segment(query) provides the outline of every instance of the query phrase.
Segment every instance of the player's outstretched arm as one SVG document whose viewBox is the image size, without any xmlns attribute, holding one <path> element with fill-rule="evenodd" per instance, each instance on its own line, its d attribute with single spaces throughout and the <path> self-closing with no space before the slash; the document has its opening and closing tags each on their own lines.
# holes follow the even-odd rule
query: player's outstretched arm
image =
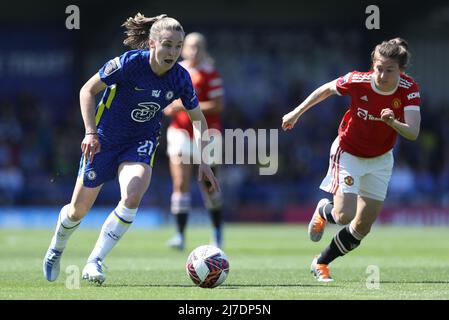
<svg viewBox="0 0 449 320">
<path fill-rule="evenodd" d="M 293 128 L 300 116 L 313 106 L 324 100 L 332 95 L 337 94 L 336 89 L 335 83 L 336 79 L 323 85 L 318 88 L 307 97 L 300 105 L 290 112 L 284 115 L 282 119 L 282 129 L 285 131 Z"/>
<path fill-rule="evenodd" d="M 219 191 L 220 189 L 219 183 L 206 160 L 208 159 L 203 159 L 201 150 L 204 150 L 206 143 L 210 140 L 208 136 L 208 126 L 205 118 L 199 106 L 191 110 L 187 110 L 188 113 L 193 126 L 194 139 L 196 145 L 200 151 L 201 158 L 199 166 L 199 171 L 198 180 L 200 181 L 204 180 L 209 181 L 211 185 L 209 189 L 209 192 Z"/>
<path fill-rule="evenodd" d="M 83 86 L 80 91 L 80 102 L 81 112 L 85 128 L 85 136 L 81 144 L 81 149 L 85 157 L 91 162 L 92 162 L 95 153 L 99 152 L 101 148 L 100 142 L 98 138 L 95 119 L 95 95 L 107 88 L 106 84 L 102 82 L 98 73 L 97 73 L 88 80 Z"/>
</svg>

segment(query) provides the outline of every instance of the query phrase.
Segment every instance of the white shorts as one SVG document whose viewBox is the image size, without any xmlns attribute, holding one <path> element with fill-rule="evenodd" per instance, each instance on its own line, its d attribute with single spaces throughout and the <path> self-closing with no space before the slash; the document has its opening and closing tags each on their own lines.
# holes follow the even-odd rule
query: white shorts
<svg viewBox="0 0 449 320">
<path fill-rule="evenodd" d="M 389 182 L 391 177 L 394 161 L 392 149 L 381 156 L 370 158 L 364 158 L 355 156 L 343 151 L 339 145 L 339 137 L 333 142 L 330 153 L 329 169 L 326 176 L 321 183 L 320 188 L 325 191 L 334 194 L 338 192 L 345 193 L 353 193 L 376 200 L 384 201 L 386 196 Z"/>
<path fill-rule="evenodd" d="M 200 153 L 196 145 L 190 137 L 187 131 L 179 128 L 168 127 L 167 132 L 167 154 L 170 156 L 179 156 L 181 163 L 192 164 L 199 164 L 201 159 Z M 211 166 L 222 163 L 222 136 L 214 133 L 215 130 L 210 130 L 210 135 L 211 139 L 208 143 L 205 151 L 212 151 L 207 153 L 209 157 Z"/>
</svg>

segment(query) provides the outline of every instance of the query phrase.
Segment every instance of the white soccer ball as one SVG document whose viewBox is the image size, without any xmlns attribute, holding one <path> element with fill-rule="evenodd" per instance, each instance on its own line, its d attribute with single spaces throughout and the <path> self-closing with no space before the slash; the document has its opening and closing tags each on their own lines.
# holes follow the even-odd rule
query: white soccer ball
<svg viewBox="0 0 449 320">
<path fill-rule="evenodd" d="M 198 286 L 204 288 L 213 288 L 218 286 L 226 280 L 229 272 L 229 261 L 223 250 L 211 245 L 202 245 L 193 250 L 188 257 L 186 265 L 186 272 L 193 282 Z"/>
</svg>

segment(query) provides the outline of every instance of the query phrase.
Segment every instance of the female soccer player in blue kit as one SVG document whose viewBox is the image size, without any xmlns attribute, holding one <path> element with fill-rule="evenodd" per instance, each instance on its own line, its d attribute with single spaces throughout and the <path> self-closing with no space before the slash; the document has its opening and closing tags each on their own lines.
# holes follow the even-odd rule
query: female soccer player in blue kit
<svg viewBox="0 0 449 320">
<path fill-rule="evenodd" d="M 102 227 L 101 233 L 82 273 L 83 279 L 102 284 L 105 279 L 103 260 L 128 229 L 135 217 L 142 198 L 150 184 L 153 161 L 160 133 L 162 110 L 174 100 L 180 98 L 189 115 L 194 127 L 195 141 L 200 144 L 202 134 L 208 127 L 201 110 L 188 72 L 177 63 L 182 47 L 185 34 L 182 26 L 178 21 L 165 15 L 147 18 L 139 13 L 133 18 L 128 18 L 123 25 L 127 30 L 124 44 L 133 49 L 109 61 L 91 78 L 85 83 L 80 92 L 81 112 L 85 127 L 85 136 L 81 144 L 82 155 L 78 177 L 70 203 L 65 205 L 60 211 L 54 235 L 43 262 L 43 271 L 47 281 L 55 281 L 59 273 L 61 256 L 70 236 L 76 229 L 95 201 L 102 187 L 103 183 L 118 176 L 121 194 L 121 198 L 117 206 L 108 216 Z M 209 166 L 204 163 L 200 163 L 198 179 L 210 182 L 212 191 L 219 190 L 219 184 Z M 101 102 L 95 108 L 95 96 L 105 89 Z"/>
</svg>

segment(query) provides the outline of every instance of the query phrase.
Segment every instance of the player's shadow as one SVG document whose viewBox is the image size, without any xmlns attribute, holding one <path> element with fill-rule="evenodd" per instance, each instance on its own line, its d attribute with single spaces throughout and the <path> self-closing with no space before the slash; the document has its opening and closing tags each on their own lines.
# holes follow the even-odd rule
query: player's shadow
<svg viewBox="0 0 449 320">
<path fill-rule="evenodd" d="M 443 281 L 437 280 L 439 281 L 429 281 L 425 280 L 421 281 L 414 281 L 401 280 L 397 281 L 380 281 L 380 284 L 449 284 L 449 280 Z"/>
<path fill-rule="evenodd" d="M 240 284 L 236 285 L 230 284 L 224 284 L 219 287 L 221 288 L 230 290 L 235 289 L 255 287 L 273 287 L 271 288 L 278 287 L 320 287 L 333 286 L 328 284 L 269 284 Z M 197 286 L 193 285 L 165 284 L 103 284 L 102 287 L 122 287 L 145 288 L 153 288 L 157 287 L 166 288 L 173 288 L 177 287 L 186 288 L 193 288 Z"/>
<path fill-rule="evenodd" d="M 316 284 L 224 284 L 219 287 L 223 290 L 229 290 L 254 287 L 255 288 L 261 288 L 288 287 L 292 288 L 297 287 L 297 288 L 312 287 L 339 287 L 338 283 L 318 283 Z M 165 288 L 192 288 L 196 287 L 195 285 L 185 284 L 187 285 L 179 284 L 103 284 L 102 287 L 111 287 L 109 288 L 118 287 L 143 288 L 158 288 L 156 287 Z M 449 280 L 443 281 L 430 281 L 426 280 L 420 281 L 411 281 L 400 280 L 396 281 L 380 281 L 380 284 L 442 284 L 446 285 L 449 284 Z M 352 282 L 360 282 L 358 281 L 349 281 Z"/>
<path fill-rule="evenodd" d="M 449 284 L 449 280 L 399 280 L 388 280 L 384 281 L 383 280 L 379 281 L 379 284 L 445 284 L 445 285 Z M 358 283 L 362 284 L 367 283 L 363 280 L 347 280 L 346 283 Z"/>
<path fill-rule="evenodd" d="M 222 288 L 231 290 L 234 289 L 248 288 L 255 287 L 272 287 L 270 288 L 279 287 L 292 287 L 290 288 L 297 287 L 299 288 L 304 287 L 321 287 L 324 285 L 322 284 L 272 284 L 244 284 L 234 285 L 230 284 L 228 285 L 221 285 Z"/>
</svg>

